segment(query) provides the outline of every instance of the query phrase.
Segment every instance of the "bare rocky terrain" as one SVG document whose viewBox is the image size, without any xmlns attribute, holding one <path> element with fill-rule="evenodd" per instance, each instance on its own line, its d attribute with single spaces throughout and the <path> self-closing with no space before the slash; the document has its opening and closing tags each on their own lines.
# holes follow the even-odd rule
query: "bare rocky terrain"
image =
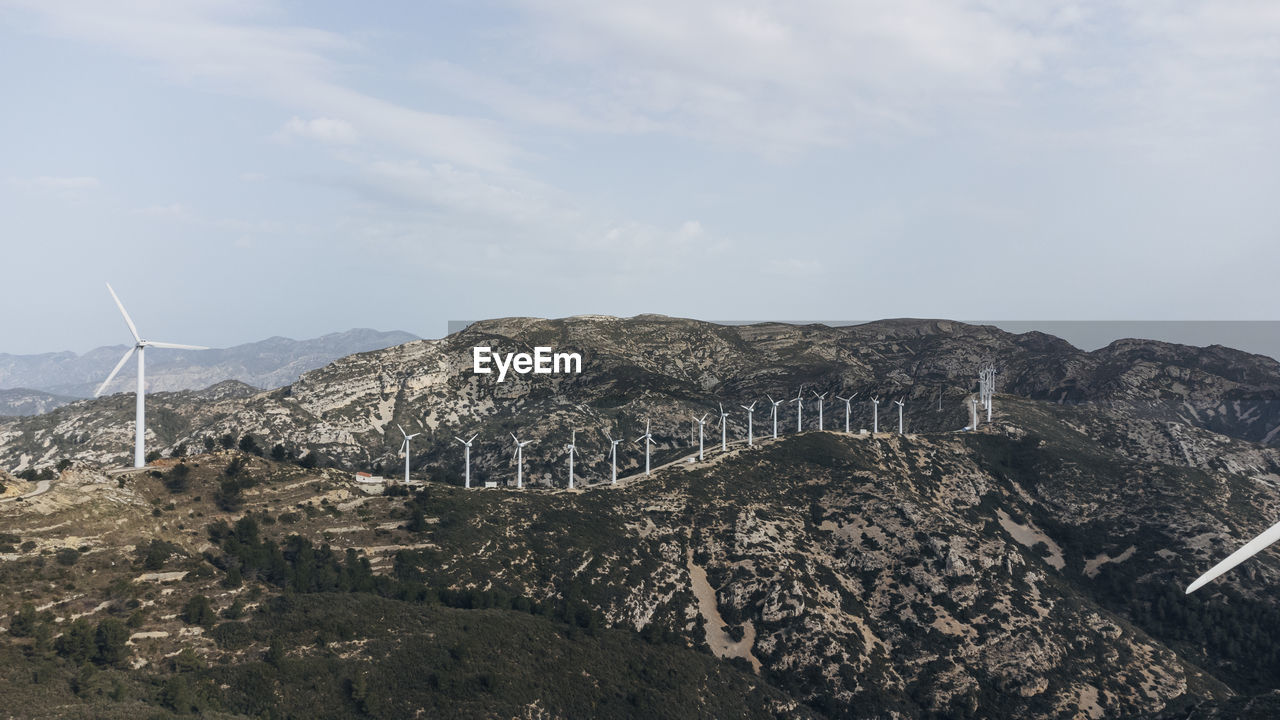
<svg viewBox="0 0 1280 720">
<path fill-rule="evenodd" d="M 1088 354 L 1053 338 L 938 321 L 890 321 L 851 328 L 723 327 L 646 315 L 638 319 L 502 320 L 479 324 L 458 335 L 345 358 L 279 391 L 257 392 L 234 386 L 152 396 L 154 445 L 166 456 L 142 472 L 111 471 L 129 449 L 132 396 L 115 396 L 0 425 L 0 457 L 13 472 L 43 470 L 70 459 L 44 494 L 0 504 L 9 547 L 0 547 L 0 628 L 31 606 L 43 631 L 0 637 L 21 697 L 52 698 L 41 715 L 184 711 L 258 716 L 265 697 L 285 698 L 301 716 L 399 717 L 416 712 L 483 717 L 635 717 L 675 706 L 674 717 L 726 717 L 751 711 L 779 717 L 1266 717 L 1280 674 L 1280 558 L 1271 550 L 1191 597 L 1182 590 L 1195 576 L 1280 517 L 1280 450 L 1274 449 L 1276 362 L 1244 353 L 1128 341 Z M 757 405 L 755 447 L 736 442 L 723 454 L 709 426 L 706 461 L 691 462 L 688 415 L 794 391 L 802 383 L 816 390 L 907 398 L 908 435 L 858 433 L 871 423 L 864 404 L 845 435 L 842 405 L 827 404 L 821 433 L 811 404 L 800 435 L 791 409 L 780 419 L 784 437 L 771 442 L 767 403 Z M 482 343 L 513 350 L 541 343 L 584 353 L 583 375 L 481 382 L 469 373 L 469 347 Z M 130 625 L 128 660 L 76 659 L 57 643 L 80 614 L 96 624 L 113 617 Z M 510 429 L 536 441 L 525 452 L 531 489 L 462 490 L 456 434 L 482 432 L 472 453 L 476 480 L 512 478 Z M 414 451 L 417 487 L 367 495 L 349 473 L 358 467 L 396 472 L 397 423 L 424 433 Z M 647 417 L 652 418 L 660 470 L 645 478 L 636 444 L 623 446 L 619 485 L 609 486 L 602 429 L 633 439 Z M 993 422 L 963 433 L 971 374 L 988 359 L 1001 367 Z M 586 682 L 560 686 L 537 672 L 547 653 L 583 660 L 607 647 L 612 671 L 582 666 Z M 562 443 L 578 428 L 582 490 L 565 491 Z M 685 667 L 691 686 L 654 675 L 653 664 Z M 213 618 L 187 617 L 195 597 L 208 597 Z M 528 659 L 514 675 L 481 656 Z M 746 417 L 730 418 L 729 437 L 740 441 Z M 405 663 L 422 669 L 411 678 L 390 678 Z M 303 669 L 334 679 L 306 685 Z"/>
</svg>

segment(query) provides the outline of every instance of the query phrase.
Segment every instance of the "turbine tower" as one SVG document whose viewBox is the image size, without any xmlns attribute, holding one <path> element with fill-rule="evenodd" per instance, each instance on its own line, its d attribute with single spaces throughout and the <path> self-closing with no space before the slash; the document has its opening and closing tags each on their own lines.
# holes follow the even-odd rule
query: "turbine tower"
<svg viewBox="0 0 1280 720">
<path fill-rule="evenodd" d="M 878 433 L 878 405 L 879 401 L 878 397 L 872 397 L 873 409 L 873 428 L 872 435 Z"/>
<path fill-rule="evenodd" d="M 819 431 L 824 430 L 823 408 L 825 397 L 829 393 L 825 392 L 819 395 L 816 391 L 812 391 L 815 396 L 819 401 L 818 410 L 819 408 Z"/>
<path fill-rule="evenodd" d="M 191 350 L 206 350 L 206 347 L 142 340 L 133 322 L 112 287 L 107 282 L 107 288 L 124 319 L 135 342 L 134 346 L 127 351 L 95 393 L 95 397 L 101 396 L 102 393 L 134 353 L 137 352 L 137 380 L 136 399 L 134 468 L 145 467 L 145 350 L 149 347 Z"/>
<path fill-rule="evenodd" d="M 652 440 L 652 436 L 650 430 L 650 424 L 648 419 L 646 419 L 646 433 L 638 438 L 637 441 L 641 440 L 645 440 L 645 474 L 646 476 L 650 475 L 650 445 Z"/>
<path fill-rule="evenodd" d="M 970 397 L 971 411 L 971 423 L 970 430 L 975 431 L 978 429 L 978 411 L 979 399 L 975 397 Z"/>
<path fill-rule="evenodd" d="M 455 436 L 456 440 L 464 445 L 465 473 L 464 488 L 470 489 L 470 452 L 472 441 L 478 436 L 478 432 L 470 438 L 465 440 Z"/>
<path fill-rule="evenodd" d="M 903 411 L 904 403 L 902 399 L 893 401 L 898 405 L 898 413 L 899 417 L 898 432 L 900 436 L 904 434 Z"/>
<path fill-rule="evenodd" d="M 772 438 L 776 440 L 778 435 L 778 407 L 786 400 L 773 400 L 772 397 L 767 395 L 772 405 Z"/>
<path fill-rule="evenodd" d="M 720 422 L 722 429 L 722 453 L 727 452 L 727 424 L 726 419 L 729 415 L 724 410 L 722 404 L 719 404 L 720 410 Z"/>
<path fill-rule="evenodd" d="M 611 444 L 610 450 L 611 460 L 611 485 L 616 484 L 617 478 L 616 457 L 617 459 L 617 446 L 622 440 L 620 439 L 616 440 L 612 438 L 610 434 L 606 431 L 604 434 Z"/>
<path fill-rule="evenodd" d="M 698 424 L 699 460 L 701 462 L 704 458 L 704 424 L 708 414 L 704 414 L 702 417 L 695 420 Z"/>
<path fill-rule="evenodd" d="M 748 446 L 753 447 L 753 411 L 757 401 L 748 406 L 740 406 L 748 412 Z"/>
<path fill-rule="evenodd" d="M 517 488 L 521 490 L 523 486 L 522 479 L 522 449 L 532 441 L 527 441 L 521 442 L 515 434 L 511 432 L 515 445 L 515 450 L 514 455 L 517 465 Z"/>
<path fill-rule="evenodd" d="M 564 447 L 568 454 L 568 489 L 574 489 L 574 459 L 576 452 L 576 430 L 571 430 L 571 442 Z"/>
<path fill-rule="evenodd" d="M 415 437 L 421 434 L 417 433 L 410 435 L 405 433 L 404 429 L 397 423 L 397 427 L 401 432 L 404 439 L 401 449 L 405 454 L 405 483 L 408 484 L 410 479 L 410 440 Z"/>
<path fill-rule="evenodd" d="M 850 432 L 851 401 L 856 397 L 857 393 L 853 393 L 847 398 L 836 395 L 836 399 L 844 402 L 846 406 L 845 417 L 845 434 L 851 433 Z"/>
<path fill-rule="evenodd" d="M 797 433 L 802 432 L 802 417 L 803 395 L 803 387 L 802 385 L 797 396 L 797 397 L 791 400 L 797 403 Z"/>
</svg>

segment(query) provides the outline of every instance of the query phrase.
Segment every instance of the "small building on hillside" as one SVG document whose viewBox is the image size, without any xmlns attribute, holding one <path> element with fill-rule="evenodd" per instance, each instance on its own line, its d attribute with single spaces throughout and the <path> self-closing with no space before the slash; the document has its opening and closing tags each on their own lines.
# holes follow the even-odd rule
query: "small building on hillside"
<svg viewBox="0 0 1280 720">
<path fill-rule="evenodd" d="M 376 484 L 386 483 L 386 479 L 383 477 L 370 474 L 369 472 L 355 472 L 354 479 L 357 483 Z"/>
</svg>

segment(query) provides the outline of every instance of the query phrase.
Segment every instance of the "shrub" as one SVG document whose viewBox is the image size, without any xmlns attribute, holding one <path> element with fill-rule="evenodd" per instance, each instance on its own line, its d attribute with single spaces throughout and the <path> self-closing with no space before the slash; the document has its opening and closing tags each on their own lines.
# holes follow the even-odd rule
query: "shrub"
<svg viewBox="0 0 1280 720">
<path fill-rule="evenodd" d="M 163 482 L 166 488 L 172 493 L 179 493 L 184 492 L 188 489 L 189 485 L 190 468 L 184 463 L 179 463 L 166 474 Z"/>
<path fill-rule="evenodd" d="M 28 602 L 23 604 L 19 610 L 11 617 L 9 632 L 14 637 L 30 637 L 34 633 L 38 617 L 34 604 Z"/>
<path fill-rule="evenodd" d="M 81 554 L 79 551 L 73 548 L 62 548 L 56 552 L 55 557 L 58 563 L 65 566 L 72 566 L 76 564 Z"/>
<path fill-rule="evenodd" d="M 216 622 L 217 618 L 212 608 L 209 598 L 203 595 L 195 595 L 184 606 L 181 616 L 185 623 L 205 627 L 210 627 Z"/>
<path fill-rule="evenodd" d="M 96 652 L 94 659 L 97 663 L 109 665 L 119 665 L 128 657 L 130 650 L 127 644 L 129 633 L 123 622 L 115 618 L 107 618 L 98 623 L 95 633 Z"/>
</svg>

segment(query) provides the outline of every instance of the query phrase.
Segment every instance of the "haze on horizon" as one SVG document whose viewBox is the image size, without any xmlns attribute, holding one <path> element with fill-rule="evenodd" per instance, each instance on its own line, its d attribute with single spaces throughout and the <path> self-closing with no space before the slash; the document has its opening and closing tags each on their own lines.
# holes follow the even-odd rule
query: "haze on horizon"
<svg viewBox="0 0 1280 720">
<path fill-rule="evenodd" d="M 102 282 L 111 281 L 145 336 L 220 347 L 281 335 L 302 339 L 352 327 L 379 327 L 437 338 L 451 318 L 654 313 L 700 318 L 993 317 L 1015 320 L 1272 320 L 1274 269 L 1280 265 L 1280 129 L 1280 7 L 1270 2 L 912 2 L 577 2 L 566 0 L 379 4 L 376 12 L 342 3 L 126 0 L 121 3 L 0 1 L 0 40 L 7 58 L 0 76 L 0 234 L 4 239 L 0 352 L 29 353 L 120 344 L 128 337 Z"/>
</svg>

